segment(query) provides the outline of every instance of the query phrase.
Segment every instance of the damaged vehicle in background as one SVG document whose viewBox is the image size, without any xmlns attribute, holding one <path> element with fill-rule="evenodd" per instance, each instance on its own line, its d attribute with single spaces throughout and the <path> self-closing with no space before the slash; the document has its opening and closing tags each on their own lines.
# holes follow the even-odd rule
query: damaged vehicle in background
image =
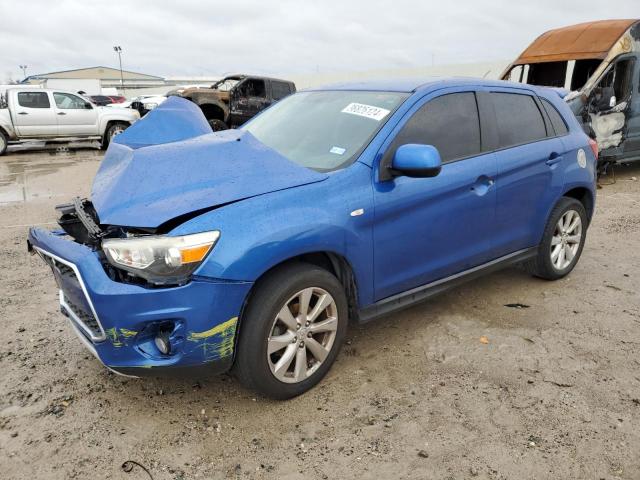
<svg viewBox="0 0 640 480">
<path fill-rule="evenodd" d="M 209 88 L 194 87 L 168 92 L 168 96 L 176 95 L 187 99 L 199 106 L 211 127 L 215 131 L 238 127 L 269 106 L 291 94 L 296 92 L 295 84 L 289 81 L 266 77 L 242 75 L 227 76 L 215 83 Z"/>
<path fill-rule="evenodd" d="M 590 22 L 548 31 L 536 39 L 502 74 L 501 79 L 536 85 L 557 87 L 572 110 L 599 145 L 599 167 L 602 171 L 610 163 L 640 160 L 640 19 Z"/>
<path fill-rule="evenodd" d="M 48 262 L 58 283 L 60 308 L 83 343 L 107 367 L 119 373 L 137 376 L 184 372 L 188 368 L 211 374 L 232 369 L 243 384 L 273 398 L 289 398 L 312 388 L 328 372 L 345 337 L 348 320 L 366 322 L 494 270 L 522 262 L 533 275 L 553 281 L 569 274 L 579 260 L 594 209 L 596 153 L 594 141 L 588 138 L 566 104 L 550 89 L 494 81 L 454 79 L 423 82 L 412 80 L 350 84 L 296 93 L 268 109 L 239 129 L 213 132 L 196 104 L 173 96 L 113 141 L 96 175 L 89 198 L 58 206 L 60 230 L 29 229 L 28 248 Z"/>
</svg>

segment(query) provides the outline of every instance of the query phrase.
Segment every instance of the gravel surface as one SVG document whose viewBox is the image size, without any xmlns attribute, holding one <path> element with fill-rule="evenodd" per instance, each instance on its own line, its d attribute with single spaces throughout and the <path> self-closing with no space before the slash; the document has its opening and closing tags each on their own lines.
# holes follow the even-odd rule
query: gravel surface
<svg viewBox="0 0 640 480">
<path fill-rule="evenodd" d="M 340 357 L 324 381 L 310 393 L 286 402 L 268 401 L 244 390 L 228 375 L 204 380 L 129 379 L 111 374 L 86 351 L 58 311 L 54 280 L 42 261 L 25 253 L 26 226 L 55 222 L 53 206 L 79 194 L 86 195 L 102 154 L 95 150 L 12 153 L 0 159 L 0 310 L 4 339 L 0 344 L 0 473 L 2 479 L 145 479 L 150 477 L 136 464 L 121 465 L 130 459 L 141 464 L 154 479 L 237 478 L 324 479 L 328 478 L 539 479 L 640 479 L 640 200 L 640 165 L 617 168 L 617 182 L 599 189 L 596 213 L 581 260 L 570 277 L 553 283 L 534 279 L 515 268 L 494 274 L 451 291 L 431 301 L 387 317 L 365 327 L 352 326 Z"/>
</svg>

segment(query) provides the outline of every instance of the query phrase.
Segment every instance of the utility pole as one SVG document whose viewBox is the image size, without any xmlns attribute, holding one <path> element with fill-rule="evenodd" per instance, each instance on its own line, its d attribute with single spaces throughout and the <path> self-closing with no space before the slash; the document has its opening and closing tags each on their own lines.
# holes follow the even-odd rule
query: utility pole
<svg viewBox="0 0 640 480">
<path fill-rule="evenodd" d="M 114 51 L 118 54 L 119 59 L 119 63 L 121 80 L 121 87 L 123 94 L 125 91 L 123 76 L 122 63 L 121 57 L 122 49 L 120 46 L 115 46 L 113 47 Z"/>
<path fill-rule="evenodd" d="M 26 71 L 28 67 L 27 65 L 19 65 L 20 69 L 22 70 L 24 79 L 26 80 L 27 77 L 26 72 Z"/>
</svg>

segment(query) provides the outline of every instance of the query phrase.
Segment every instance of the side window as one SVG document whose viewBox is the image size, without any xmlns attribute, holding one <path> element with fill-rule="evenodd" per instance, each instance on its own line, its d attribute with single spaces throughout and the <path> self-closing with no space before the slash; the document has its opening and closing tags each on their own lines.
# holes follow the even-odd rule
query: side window
<svg viewBox="0 0 640 480">
<path fill-rule="evenodd" d="M 624 59 L 618 61 L 605 75 L 598 85 L 599 88 L 612 87 L 618 104 L 627 99 L 631 93 L 632 89 L 632 76 L 634 64 L 633 59 Z"/>
<path fill-rule="evenodd" d="M 559 136 L 565 135 L 569 132 L 566 124 L 562 116 L 552 104 L 547 100 L 543 98 L 540 98 L 542 104 L 545 110 L 548 115 L 556 135 Z"/>
<path fill-rule="evenodd" d="M 252 79 L 246 81 L 241 85 L 240 90 L 240 95 L 244 97 L 253 97 L 266 98 L 266 93 L 265 84 L 264 80 Z"/>
<path fill-rule="evenodd" d="M 289 84 L 283 82 L 271 81 L 272 89 L 272 95 L 274 100 L 279 100 L 287 96 L 291 93 Z"/>
<path fill-rule="evenodd" d="M 396 137 L 390 150 L 391 156 L 399 146 L 411 143 L 432 145 L 437 148 L 444 163 L 481 153 L 480 126 L 478 109 L 474 92 L 461 93 L 447 94 L 436 98 L 423 105 L 408 121 Z"/>
<path fill-rule="evenodd" d="M 491 95 L 495 110 L 499 137 L 500 148 L 504 148 L 529 143 L 546 138 L 547 134 L 545 124 L 541 113 L 535 101 L 532 96 L 525 94 L 499 93 L 493 92 Z"/>
<path fill-rule="evenodd" d="M 63 93 L 57 93 L 57 92 L 53 94 L 56 105 L 59 109 L 85 109 L 86 102 L 79 97 L 71 94 Z"/>
<path fill-rule="evenodd" d="M 46 92 L 18 92 L 18 104 L 23 107 L 28 108 L 50 108 L 50 103 L 48 95 Z"/>
</svg>

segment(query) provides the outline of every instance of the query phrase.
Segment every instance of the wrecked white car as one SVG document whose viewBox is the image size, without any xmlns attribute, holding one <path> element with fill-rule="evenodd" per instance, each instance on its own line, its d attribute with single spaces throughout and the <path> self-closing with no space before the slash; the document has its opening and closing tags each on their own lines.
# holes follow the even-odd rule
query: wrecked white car
<svg viewBox="0 0 640 480">
<path fill-rule="evenodd" d="M 640 19 L 590 22 L 548 31 L 536 39 L 502 74 L 501 79 L 565 89 L 562 94 L 576 115 L 597 142 L 600 151 L 599 164 L 601 169 L 612 163 L 640 160 Z"/>
</svg>

